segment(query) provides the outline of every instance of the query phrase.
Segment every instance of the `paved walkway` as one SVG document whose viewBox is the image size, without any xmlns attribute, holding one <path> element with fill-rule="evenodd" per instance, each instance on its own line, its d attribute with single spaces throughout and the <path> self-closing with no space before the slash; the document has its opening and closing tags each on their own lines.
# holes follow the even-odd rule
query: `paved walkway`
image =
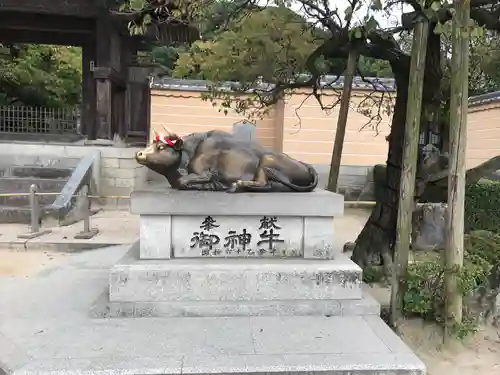
<svg viewBox="0 0 500 375">
<path fill-rule="evenodd" d="M 29 226 L 24 224 L 0 224 L 0 248 L 4 248 L 16 250 L 41 250 L 64 251 L 75 251 L 98 248 L 106 246 L 132 243 L 138 239 L 139 235 L 139 223 L 138 216 L 130 214 L 128 211 L 116 211 L 102 211 L 92 216 L 90 220 L 91 228 L 95 228 L 99 229 L 99 233 L 93 238 L 86 240 L 75 240 L 74 235 L 83 230 L 83 222 L 79 222 L 65 227 L 44 227 L 41 229 L 50 229 L 51 233 L 29 240 L 18 239 L 17 235 L 29 232 Z"/>
<path fill-rule="evenodd" d="M 65 261 L 44 269 L 35 276 L 27 278 L 6 277 L 0 278 L 0 368 L 12 375 L 96 374 L 147 374 L 152 375 L 189 374 L 323 373 L 383 375 L 423 374 L 423 364 L 377 316 L 323 317 L 319 316 L 198 318 L 91 319 L 89 315 L 90 307 L 108 288 L 109 269 L 127 251 L 127 246 L 116 246 L 74 254 L 67 254 Z"/>
</svg>

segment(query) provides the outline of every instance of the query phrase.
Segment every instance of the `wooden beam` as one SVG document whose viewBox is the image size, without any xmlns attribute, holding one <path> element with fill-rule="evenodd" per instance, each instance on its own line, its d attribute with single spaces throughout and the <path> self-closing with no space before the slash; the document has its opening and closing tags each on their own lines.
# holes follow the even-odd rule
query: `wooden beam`
<svg viewBox="0 0 500 375">
<path fill-rule="evenodd" d="M 396 329 L 402 317 L 404 295 L 406 291 L 406 282 L 412 224 L 412 216 L 415 206 L 414 195 L 417 170 L 418 151 L 422 104 L 422 97 L 429 27 L 427 20 L 422 20 L 415 25 L 412 48 L 409 80 L 403 155 L 397 222 L 397 226 L 395 250 L 395 259 L 391 277 L 391 323 Z"/>
<path fill-rule="evenodd" d="M 59 32 L 33 31 L 24 30 L 14 31 L 10 29 L 2 28 L 3 24 L 0 28 L 0 41 L 7 43 L 23 43 L 46 44 L 76 46 L 81 46 L 88 42 L 91 37 L 89 34 L 71 34 Z"/>
<path fill-rule="evenodd" d="M 95 26 L 95 21 L 90 18 L 84 18 L 72 16 L 66 16 L 43 14 L 2 11 L 0 13 L 0 24 L 2 28 L 13 30 L 23 30 L 53 32 L 78 33 L 93 33 Z"/>
<path fill-rule="evenodd" d="M 121 88 L 125 88 L 126 84 L 126 76 L 118 72 L 111 68 L 103 67 L 96 67 L 94 73 L 94 77 L 95 79 L 106 80 L 110 80 L 113 84 L 118 86 Z"/>
<path fill-rule="evenodd" d="M 23 13 L 30 13 L 45 14 L 69 16 L 73 15 L 91 17 L 96 13 L 95 4 L 87 0 L 74 1 L 62 0 L 29 1 L 11 0 L 1 0 L 1 6 L 0 4 L 1 11 L 9 11 Z"/>
<path fill-rule="evenodd" d="M 105 9 L 101 9 L 96 20 L 95 27 L 95 32 L 98 37 L 96 39 L 96 58 L 97 60 L 96 65 L 100 67 L 110 67 L 111 61 L 112 46 L 111 43 L 111 34 L 113 31 L 113 24 L 109 22 L 109 18 L 107 14 Z"/>
<path fill-rule="evenodd" d="M 470 2 L 466 0 L 454 0 L 455 12 L 452 23 L 452 51 L 451 74 L 450 121 L 449 154 L 448 201 L 447 233 L 446 237 L 445 258 L 444 288 L 445 294 L 445 332 L 444 339 L 446 344 L 451 338 L 456 324 L 460 324 L 462 320 L 462 297 L 458 283 L 460 279 L 459 273 L 463 265 L 464 247 L 464 219 L 466 175 L 465 157 L 466 151 L 468 96 L 468 70 Z"/>
</svg>

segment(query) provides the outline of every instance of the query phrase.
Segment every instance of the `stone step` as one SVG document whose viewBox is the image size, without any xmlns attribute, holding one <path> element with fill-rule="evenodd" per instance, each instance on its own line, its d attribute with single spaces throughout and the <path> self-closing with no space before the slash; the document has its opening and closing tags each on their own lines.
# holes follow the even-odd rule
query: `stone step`
<svg viewBox="0 0 500 375">
<path fill-rule="evenodd" d="M 300 305 L 300 301 L 327 300 L 362 299 L 361 284 L 362 270 L 348 258 L 341 256 L 333 260 L 319 260 L 294 258 L 284 259 L 217 258 L 154 260 L 139 260 L 139 244 L 135 243 L 125 257 L 111 269 L 110 275 L 109 296 L 110 302 L 172 302 L 181 301 L 216 302 L 220 301 L 245 303 L 246 302 L 293 301 Z"/>
<path fill-rule="evenodd" d="M 380 305 L 364 287 L 361 299 L 329 300 L 271 301 L 260 301 L 249 304 L 238 301 L 226 301 L 207 302 L 203 301 L 147 302 L 110 302 L 108 292 L 104 293 L 92 307 L 90 315 L 94 318 L 167 318 L 180 317 L 208 317 L 253 316 L 306 316 L 310 315 L 329 316 L 345 316 L 380 315 Z"/>
<path fill-rule="evenodd" d="M 62 373 L 67 375 L 115 373 L 162 375 L 186 374 L 263 375 L 275 374 L 304 375 L 426 375 L 425 365 L 378 316 L 334 317 L 308 317 L 173 318 L 169 319 L 131 319 L 118 321 L 110 319 L 96 320 L 90 323 L 81 318 L 70 320 L 70 324 L 56 325 L 44 336 L 49 336 L 52 340 L 37 339 L 35 330 L 28 325 L 32 338 L 20 340 L 16 335 L 16 345 L 7 346 L 7 353 L 0 352 L 0 360 L 11 368 L 13 374 L 33 375 Z M 36 360 L 14 361 L 18 358 L 31 358 L 26 355 L 35 349 L 38 356 Z M 57 350 L 57 358 L 50 357 Z"/>
<path fill-rule="evenodd" d="M 60 192 L 64 186 L 68 179 L 67 178 L 53 179 L 38 178 L 28 177 L 0 177 L 0 193 L 29 193 L 30 186 L 33 184 L 37 184 L 40 192 Z"/>
<path fill-rule="evenodd" d="M 5 223 L 31 224 L 31 210 L 29 206 L 22 206 L 18 207 L 8 206 L 0 206 L 0 223 L 7 224 Z M 41 213 L 42 219 L 50 213 L 54 212 L 47 208 L 43 208 Z"/>
<path fill-rule="evenodd" d="M 30 203 L 30 199 L 29 194 L 25 196 L 0 196 L 0 206 L 15 207 L 20 208 L 24 207 L 29 208 Z M 49 205 L 53 203 L 57 196 L 55 195 L 39 195 L 38 198 L 39 203 L 41 206 L 45 206 Z"/>
<path fill-rule="evenodd" d="M 47 179 L 52 179 L 69 178 L 72 173 L 72 169 L 68 168 L 45 167 L 41 166 L 11 166 L 9 172 L 10 176 L 15 177 L 31 177 Z"/>
</svg>

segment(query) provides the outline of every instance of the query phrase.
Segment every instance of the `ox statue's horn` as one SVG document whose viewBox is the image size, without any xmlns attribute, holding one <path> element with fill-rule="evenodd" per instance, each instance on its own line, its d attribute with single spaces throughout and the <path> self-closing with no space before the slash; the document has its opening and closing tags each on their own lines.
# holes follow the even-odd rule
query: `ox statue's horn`
<svg viewBox="0 0 500 375">
<path fill-rule="evenodd" d="M 168 135 L 172 135 L 174 134 L 166 125 L 162 125 L 163 128 L 167 134 Z"/>
</svg>

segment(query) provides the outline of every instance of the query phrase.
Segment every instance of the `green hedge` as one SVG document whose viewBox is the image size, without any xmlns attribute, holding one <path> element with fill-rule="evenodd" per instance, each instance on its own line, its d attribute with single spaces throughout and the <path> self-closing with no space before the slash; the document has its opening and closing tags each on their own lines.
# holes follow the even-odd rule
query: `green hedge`
<svg viewBox="0 0 500 375">
<path fill-rule="evenodd" d="M 481 180 L 479 183 L 467 186 L 465 204 L 465 221 L 467 229 L 472 231 L 477 230 L 486 230 L 500 234 L 500 182 L 487 180 Z"/>
</svg>

